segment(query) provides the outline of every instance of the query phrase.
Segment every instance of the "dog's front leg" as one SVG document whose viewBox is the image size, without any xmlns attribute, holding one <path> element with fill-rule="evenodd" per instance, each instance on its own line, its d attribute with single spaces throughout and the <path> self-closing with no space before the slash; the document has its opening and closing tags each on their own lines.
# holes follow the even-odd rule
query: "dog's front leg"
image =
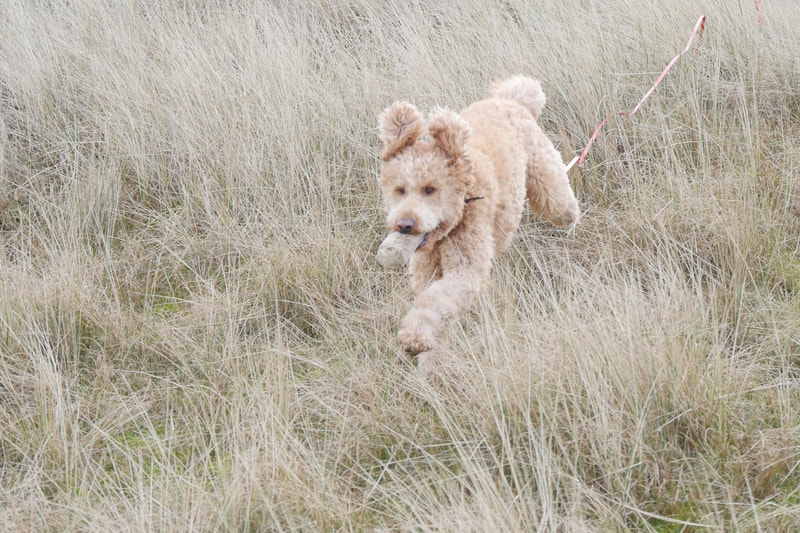
<svg viewBox="0 0 800 533">
<path fill-rule="evenodd" d="M 491 267 L 491 249 L 487 247 L 470 250 L 472 253 L 468 255 L 462 252 L 456 239 L 452 239 L 442 252 L 441 264 L 442 276 L 432 282 L 417 295 L 414 305 L 402 321 L 398 336 L 398 342 L 407 353 L 413 355 L 433 349 L 437 343 L 437 339 L 442 332 L 448 317 L 456 314 L 469 305 L 487 281 Z"/>
<path fill-rule="evenodd" d="M 483 283 L 483 277 L 473 269 L 465 268 L 446 272 L 440 279 L 433 282 L 418 295 L 411 309 L 402 321 L 398 336 L 398 340 L 402 348 L 408 353 L 413 355 L 433 349 L 444 327 L 446 319 L 468 306 L 479 291 Z"/>
</svg>

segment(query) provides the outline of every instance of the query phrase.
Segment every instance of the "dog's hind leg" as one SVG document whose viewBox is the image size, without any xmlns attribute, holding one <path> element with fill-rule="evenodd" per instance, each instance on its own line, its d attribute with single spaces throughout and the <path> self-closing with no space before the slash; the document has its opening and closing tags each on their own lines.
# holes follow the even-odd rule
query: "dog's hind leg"
<svg viewBox="0 0 800 533">
<path fill-rule="evenodd" d="M 533 125 L 533 130 L 529 138 L 528 149 L 528 159 L 526 181 L 526 188 L 529 205 L 538 216 L 559 226 L 563 226 L 575 223 L 580 219 L 580 213 L 579 206 L 569 182 L 567 171 L 560 154 L 555 148 L 550 140 L 537 125 Z"/>
</svg>

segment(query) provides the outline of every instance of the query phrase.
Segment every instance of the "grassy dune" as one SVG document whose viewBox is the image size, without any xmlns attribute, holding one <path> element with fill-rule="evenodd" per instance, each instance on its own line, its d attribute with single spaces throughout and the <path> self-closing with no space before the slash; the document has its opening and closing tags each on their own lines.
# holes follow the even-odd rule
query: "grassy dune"
<svg viewBox="0 0 800 533">
<path fill-rule="evenodd" d="M 178 1 L 128 2 L 5 0 L 0 7 L 0 491 L 0 531 L 793 531 L 800 522 L 800 43 L 800 8 L 794 0 L 762 2 L 763 24 L 748 1 L 377 2 Z M 498 260 L 488 291 L 454 324 L 427 377 L 400 353 L 392 339 L 411 297 L 404 275 L 379 268 L 373 256 L 385 233 L 377 177 L 377 114 L 396 98 L 457 109 L 484 95 L 490 81 L 518 72 L 542 78 L 549 101 L 541 121 L 568 162 L 605 115 L 631 109 L 685 41 L 700 13 L 709 16 L 702 42 L 679 62 L 638 116 L 609 121 L 584 166 L 570 171 L 585 217 L 573 231 L 557 230 L 526 215 L 513 249 Z"/>
</svg>

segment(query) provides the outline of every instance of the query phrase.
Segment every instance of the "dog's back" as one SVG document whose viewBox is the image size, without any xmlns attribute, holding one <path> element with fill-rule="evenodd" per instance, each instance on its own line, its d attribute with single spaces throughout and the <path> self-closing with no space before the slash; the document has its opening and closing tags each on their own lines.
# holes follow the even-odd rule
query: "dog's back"
<svg viewBox="0 0 800 533">
<path fill-rule="evenodd" d="M 490 191 L 494 210 L 494 232 L 495 249 L 499 252 L 506 247 L 521 219 L 526 196 L 526 176 L 531 157 L 530 142 L 538 129 L 535 118 L 541 114 L 546 99 L 539 82 L 522 76 L 517 76 L 497 83 L 489 90 L 489 98 L 476 102 L 459 113 L 470 124 L 471 134 L 468 144 L 475 166 L 476 180 L 483 184 L 483 188 Z"/>
<path fill-rule="evenodd" d="M 573 224 L 579 219 L 578 205 L 570 186 L 561 156 L 535 120 L 541 115 L 546 99 L 539 81 L 523 76 L 515 76 L 494 84 L 489 91 L 489 98 L 474 103 L 460 113 L 473 130 L 469 143 L 474 158 L 484 158 L 491 162 L 485 176 L 475 176 L 480 179 L 493 181 L 497 191 L 494 237 L 497 251 L 503 250 L 520 221 L 526 197 L 536 214 L 558 225 Z"/>
</svg>

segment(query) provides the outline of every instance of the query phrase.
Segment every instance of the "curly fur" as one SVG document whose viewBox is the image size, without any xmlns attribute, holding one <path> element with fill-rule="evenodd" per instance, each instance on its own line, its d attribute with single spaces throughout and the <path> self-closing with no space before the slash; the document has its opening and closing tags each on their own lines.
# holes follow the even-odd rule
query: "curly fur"
<svg viewBox="0 0 800 533">
<path fill-rule="evenodd" d="M 411 284 L 416 297 L 413 307 L 403 319 L 397 339 L 407 353 L 415 354 L 435 348 L 447 318 L 467 306 L 487 282 L 495 254 L 506 248 L 519 224 L 526 199 L 537 215 L 558 225 L 572 224 L 579 220 L 579 209 L 561 157 L 535 120 L 541 112 L 546 100 L 539 82 L 523 76 L 516 76 L 492 85 L 487 99 L 474 103 L 460 113 L 439 109 L 429 114 L 427 130 L 433 141 L 421 140 L 425 130 L 424 118 L 412 104 L 397 101 L 380 116 L 381 139 L 384 144 L 380 177 L 389 228 L 428 237 L 413 255 L 410 264 Z M 479 201 L 465 202 L 474 197 L 484 197 Z"/>
</svg>

